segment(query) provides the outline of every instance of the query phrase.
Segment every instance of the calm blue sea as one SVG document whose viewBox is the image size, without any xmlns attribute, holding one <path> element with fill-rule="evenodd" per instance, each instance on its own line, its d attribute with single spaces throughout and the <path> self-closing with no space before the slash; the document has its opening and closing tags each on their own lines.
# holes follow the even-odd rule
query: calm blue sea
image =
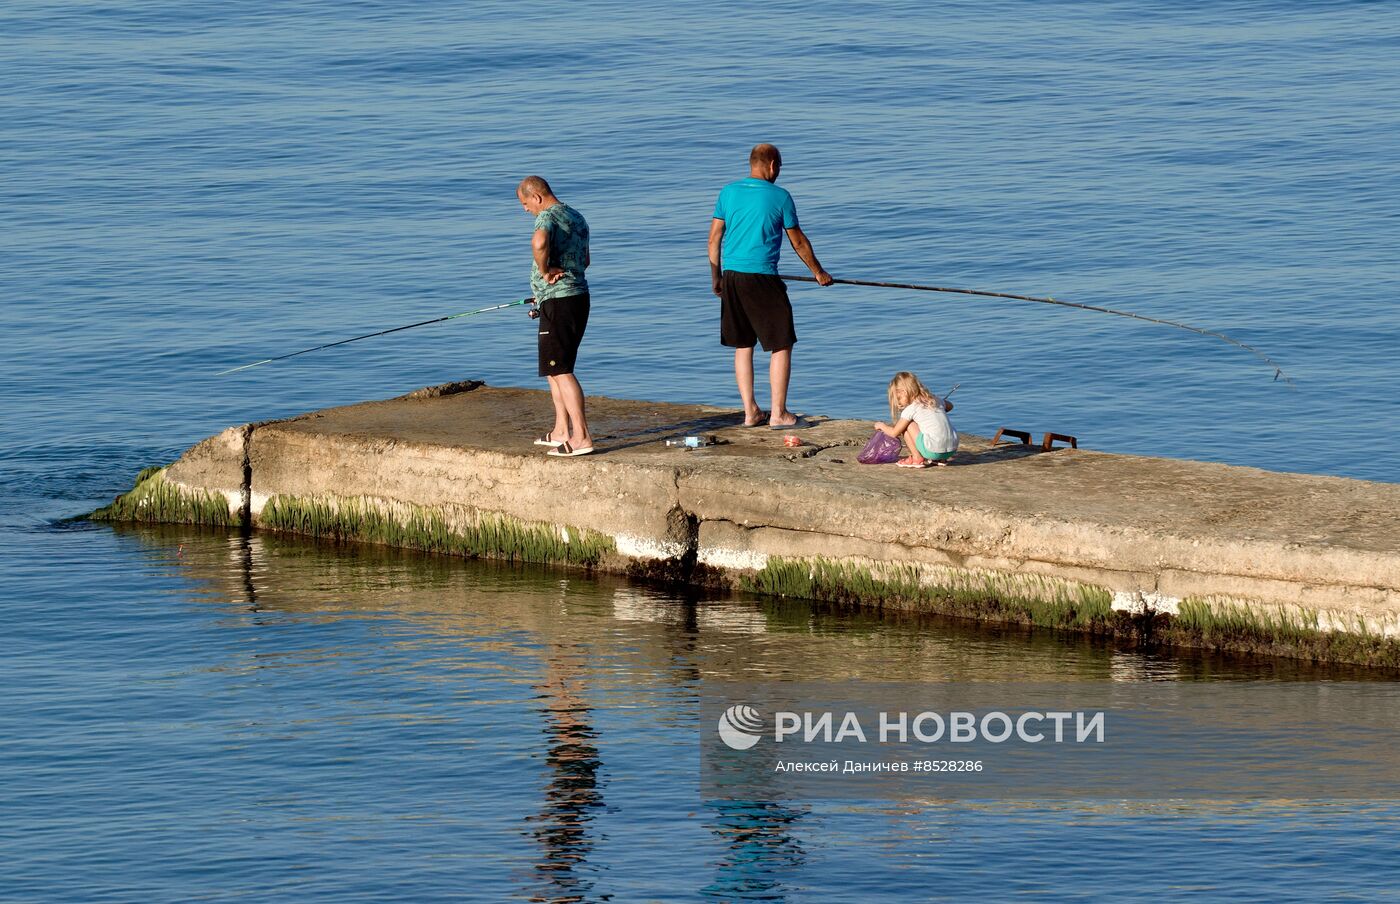
<svg viewBox="0 0 1400 904">
<path fill-rule="evenodd" d="M 195 2 L 7 0 L 0 8 L 0 331 L 0 533 L 5 702 L 0 708 L 0 898 L 19 901 L 356 900 L 847 900 L 1041 896 L 1082 899 L 1395 897 L 1400 875 L 1390 851 L 1400 812 L 1391 805 L 1001 806 L 827 803 L 743 810 L 699 797 L 696 687 L 737 670 L 781 679 L 798 663 L 838 662 L 871 681 L 1034 673 L 1167 679 L 1326 680 L 1337 675 L 1272 663 L 1137 659 L 1077 641 L 932 624 L 832 618 L 752 600 L 694 601 L 560 572 L 507 569 L 259 538 L 58 524 L 123 490 L 136 472 L 222 427 L 464 378 L 535 386 L 532 323 L 514 310 L 423 329 L 216 379 L 216 370 L 348 336 L 525 296 L 530 222 L 512 195 L 522 175 L 542 174 L 593 226 L 593 314 L 578 373 L 590 394 L 735 404 L 704 257 L 713 198 L 759 139 L 779 144 L 804 227 L 833 275 L 1046 295 L 1192 323 L 1256 346 L 1281 363 L 1296 389 L 1240 348 L 1179 330 L 1045 305 L 852 287 L 798 287 L 793 408 L 836 416 L 880 418 L 889 375 L 910 368 L 938 389 L 960 382 L 956 426 L 985 435 L 1001 425 L 1074 434 L 1088 447 L 1387 481 L 1399 478 L 1400 18 L 1387 2 L 700 3 Z"/>
</svg>

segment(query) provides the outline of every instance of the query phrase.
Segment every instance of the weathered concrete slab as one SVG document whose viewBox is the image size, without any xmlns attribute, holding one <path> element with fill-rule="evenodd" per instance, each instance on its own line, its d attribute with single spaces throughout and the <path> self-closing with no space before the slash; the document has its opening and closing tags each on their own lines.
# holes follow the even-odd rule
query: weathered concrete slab
<svg viewBox="0 0 1400 904">
<path fill-rule="evenodd" d="M 1036 451 L 968 437 L 953 467 L 922 470 L 857 465 L 854 457 L 873 429 L 866 421 L 823 421 L 799 433 L 810 445 L 796 450 L 783 446 L 781 432 L 742 428 L 733 410 L 598 398 L 589 399 L 590 422 L 601 452 L 576 459 L 550 458 L 530 441 L 552 422 L 552 408 L 544 392 L 465 385 L 317 412 L 292 419 L 233 428 L 194 447 L 163 478 L 187 490 L 220 493 L 254 525 L 399 543 L 449 550 L 501 554 L 503 533 L 526 531 L 533 557 L 574 561 L 611 570 L 641 569 L 683 580 L 738 584 L 764 590 L 1018 618 L 1039 599 L 1056 601 L 1054 621 L 1095 630 L 1115 622 L 1108 609 L 1136 613 L 1135 630 L 1149 631 L 1158 615 L 1179 615 L 1204 638 L 1224 625 L 1248 634 L 1343 631 L 1372 641 L 1400 627 L 1400 486 L 1078 450 Z M 698 450 L 667 448 L 665 437 L 694 432 L 716 433 L 725 444 Z"/>
</svg>

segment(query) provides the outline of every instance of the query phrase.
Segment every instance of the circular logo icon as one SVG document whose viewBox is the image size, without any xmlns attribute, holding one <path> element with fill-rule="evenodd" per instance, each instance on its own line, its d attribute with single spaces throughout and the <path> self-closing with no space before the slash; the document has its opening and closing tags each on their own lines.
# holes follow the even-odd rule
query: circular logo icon
<svg viewBox="0 0 1400 904">
<path fill-rule="evenodd" d="M 746 750 L 754 746 L 759 740 L 762 734 L 764 724 L 761 714 L 751 706 L 739 704 L 730 707 L 719 717 L 717 729 L 720 737 L 726 745 L 735 750 Z"/>
</svg>

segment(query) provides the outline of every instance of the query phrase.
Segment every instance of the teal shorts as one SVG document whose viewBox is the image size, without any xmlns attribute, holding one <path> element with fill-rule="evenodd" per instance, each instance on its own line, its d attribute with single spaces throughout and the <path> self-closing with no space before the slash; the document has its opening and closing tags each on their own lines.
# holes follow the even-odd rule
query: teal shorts
<svg viewBox="0 0 1400 904">
<path fill-rule="evenodd" d="M 920 432 L 915 439 L 916 448 L 925 459 L 936 461 L 943 461 L 951 459 L 955 453 L 953 452 L 933 452 L 926 444 L 924 433 Z"/>
</svg>

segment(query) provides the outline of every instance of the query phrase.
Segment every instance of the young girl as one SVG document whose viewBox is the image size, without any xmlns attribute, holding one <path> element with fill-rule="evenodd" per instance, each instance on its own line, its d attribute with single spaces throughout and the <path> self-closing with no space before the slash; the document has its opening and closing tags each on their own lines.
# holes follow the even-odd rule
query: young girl
<svg viewBox="0 0 1400 904">
<path fill-rule="evenodd" d="M 889 382 L 888 395 L 892 417 L 898 421 L 892 425 L 877 421 L 876 428 L 892 438 L 903 436 L 910 455 L 896 462 L 901 467 L 921 468 L 936 464 L 944 467 L 958 448 L 958 434 L 949 421 L 946 412 L 952 410 L 952 403 L 934 396 L 911 372 L 900 372 Z"/>
</svg>

